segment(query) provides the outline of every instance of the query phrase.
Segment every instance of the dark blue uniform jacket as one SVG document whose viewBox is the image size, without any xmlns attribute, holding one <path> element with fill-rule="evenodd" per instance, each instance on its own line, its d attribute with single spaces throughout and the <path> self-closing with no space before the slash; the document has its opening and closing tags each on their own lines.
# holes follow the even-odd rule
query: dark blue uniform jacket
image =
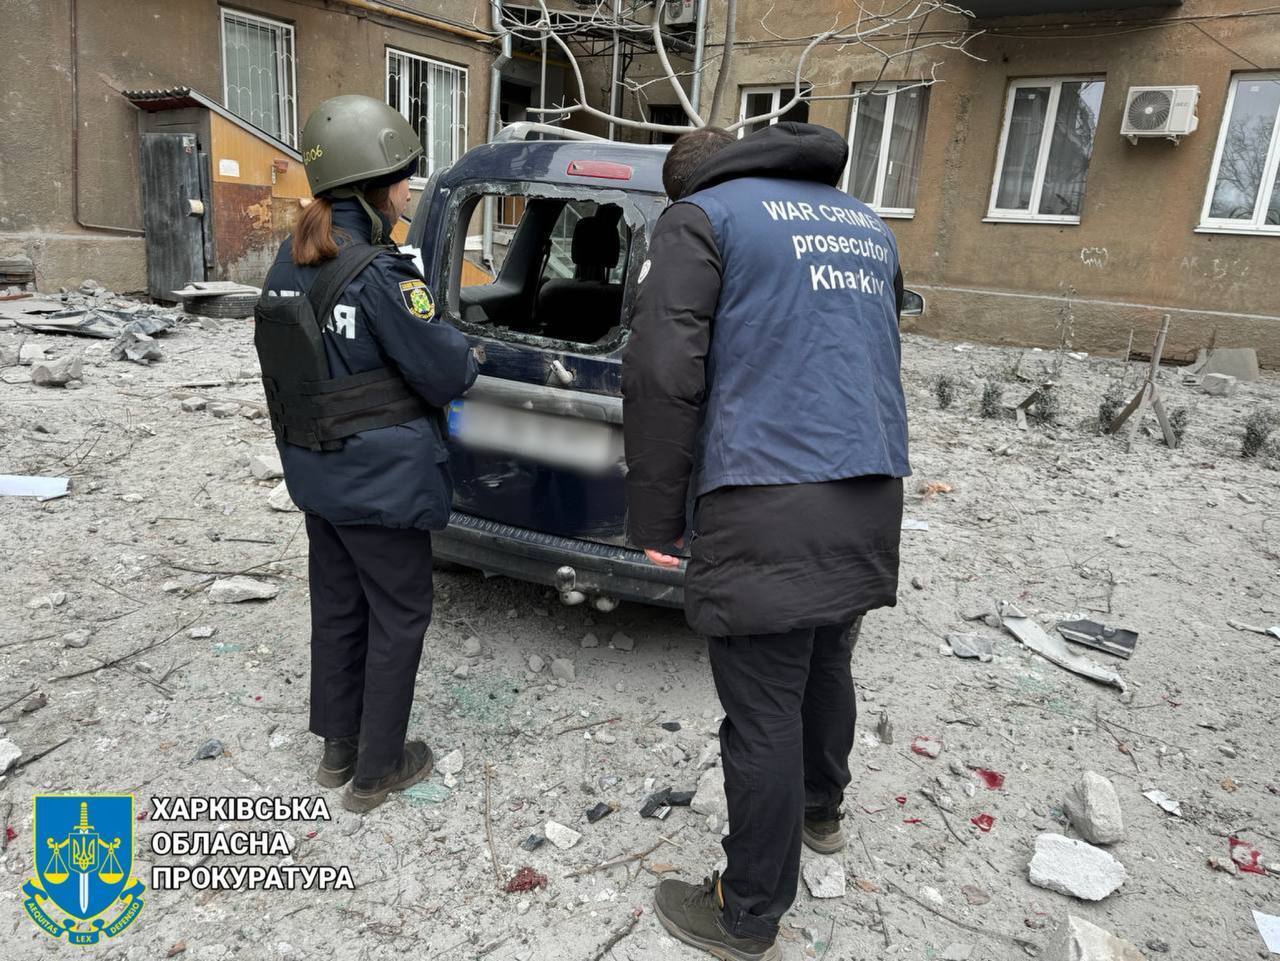
<svg viewBox="0 0 1280 961">
<path fill-rule="evenodd" d="M 452 497 L 447 448 L 438 418 L 422 417 L 402 425 L 367 430 L 347 439 L 340 451 L 317 452 L 282 442 L 278 443 L 290 496 L 302 510 L 339 525 L 375 525 L 393 528 L 443 529 L 447 525 Z M 478 366 L 462 333 L 436 319 L 425 319 L 423 279 L 411 257 L 390 251 L 380 255 L 348 286 L 330 317 L 320 318 L 331 376 L 337 377 L 387 367 L 398 370 L 413 390 L 434 408 L 443 408 L 473 385 Z M 308 291 L 320 268 L 293 264 L 290 240 L 286 240 L 267 276 L 264 290 L 286 295 Z M 370 240 L 371 227 L 366 213 L 353 198 L 334 202 L 333 225 L 339 243 Z"/>
</svg>

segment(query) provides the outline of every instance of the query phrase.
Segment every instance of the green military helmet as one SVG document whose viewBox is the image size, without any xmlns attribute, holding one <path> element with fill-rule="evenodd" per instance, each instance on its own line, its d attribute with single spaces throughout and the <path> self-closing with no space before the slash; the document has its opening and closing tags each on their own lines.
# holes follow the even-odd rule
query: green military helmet
<svg viewBox="0 0 1280 961">
<path fill-rule="evenodd" d="M 422 144 L 411 124 L 396 110 L 382 101 L 364 95 L 341 95 L 324 101 L 315 108 L 308 118 L 301 135 L 301 150 L 310 188 L 315 195 L 340 187 L 353 185 L 385 176 L 404 169 L 407 176 L 416 170 L 416 162 L 423 152 Z"/>
</svg>

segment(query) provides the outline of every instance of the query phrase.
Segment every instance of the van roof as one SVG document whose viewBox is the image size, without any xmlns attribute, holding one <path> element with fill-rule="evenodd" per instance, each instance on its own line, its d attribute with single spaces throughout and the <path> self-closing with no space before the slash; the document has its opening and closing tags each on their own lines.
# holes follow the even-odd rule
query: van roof
<svg viewBox="0 0 1280 961">
<path fill-rule="evenodd" d="M 450 188 L 479 181 L 524 181 L 581 188 L 590 187 L 664 194 L 661 172 L 668 146 L 634 144 L 602 140 L 546 140 L 491 142 L 473 148 L 440 174 L 439 187 Z M 576 161 L 599 161 L 628 165 L 631 169 L 631 179 L 623 180 L 569 174 L 569 165 Z"/>
</svg>

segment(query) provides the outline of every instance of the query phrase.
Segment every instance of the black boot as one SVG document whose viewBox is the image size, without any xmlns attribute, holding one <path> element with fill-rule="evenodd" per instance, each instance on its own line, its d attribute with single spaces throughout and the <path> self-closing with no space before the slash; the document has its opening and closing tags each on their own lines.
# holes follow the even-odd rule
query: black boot
<svg viewBox="0 0 1280 961">
<path fill-rule="evenodd" d="M 422 741 L 407 741 L 399 764 L 393 771 L 382 777 L 374 779 L 355 778 L 348 787 L 342 798 L 342 805 L 346 810 L 356 813 L 365 813 L 375 808 L 385 801 L 389 793 L 404 789 L 430 775 L 433 768 L 433 758 L 429 747 Z"/>
<path fill-rule="evenodd" d="M 323 787 L 336 788 L 343 786 L 353 777 L 356 768 L 358 741 L 358 736 L 339 738 L 325 738 L 323 755 L 315 776 L 316 781 Z"/>
<path fill-rule="evenodd" d="M 657 917 L 669 933 L 680 941 L 708 952 L 723 961 L 778 961 L 781 955 L 775 939 L 769 941 L 736 937 L 725 930 L 722 922 L 723 914 L 718 871 L 699 886 L 671 879 L 660 881 L 655 892 L 655 906 Z"/>
<path fill-rule="evenodd" d="M 805 811 L 802 837 L 805 845 L 818 854 L 833 854 L 846 847 L 847 839 L 840 822 L 845 815 L 837 808 L 812 808 Z"/>
</svg>

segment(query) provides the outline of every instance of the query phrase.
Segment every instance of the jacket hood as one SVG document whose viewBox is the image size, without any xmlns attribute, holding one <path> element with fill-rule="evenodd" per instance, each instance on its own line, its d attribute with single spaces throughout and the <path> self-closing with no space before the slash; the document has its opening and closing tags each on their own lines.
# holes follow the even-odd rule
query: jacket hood
<svg viewBox="0 0 1280 961">
<path fill-rule="evenodd" d="M 831 129 L 819 125 L 795 122 L 780 122 L 753 133 L 721 149 L 696 168 L 689 182 L 685 196 L 730 180 L 745 177 L 770 177 L 784 179 L 814 181 L 835 187 L 840 182 L 846 163 L 848 148 L 844 138 Z"/>
</svg>

